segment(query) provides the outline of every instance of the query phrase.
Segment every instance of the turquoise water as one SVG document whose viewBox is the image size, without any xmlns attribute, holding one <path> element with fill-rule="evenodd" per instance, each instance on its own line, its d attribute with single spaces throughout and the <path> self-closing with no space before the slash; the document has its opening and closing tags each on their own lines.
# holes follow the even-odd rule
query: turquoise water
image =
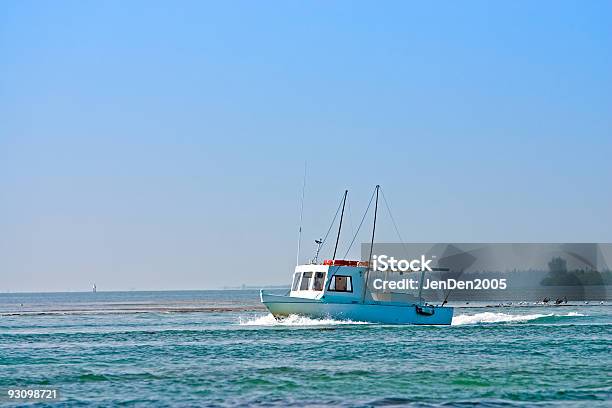
<svg viewBox="0 0 612 408">
<path fill-rule="evenodd" d="M 259 307 L 257 291 L 198 291 L 190 292 L 155 292 L 36 294 L 0 294 L 0 403 L 18 406 L 24 402 L 6 399 L 8 388 L 57 388 L 61 400 L 37 404 L 65 406 L 152 406 L 291 406 L 314 405 L 353 406 L 470 406 L 479 401 L 489 406 L 612 406 L 612 306 L 599 304 L 538 307 L 473 307 L 456 309 L 452 327 L 388 326 L 290 317 L 279 324 Z"/>
</svg>

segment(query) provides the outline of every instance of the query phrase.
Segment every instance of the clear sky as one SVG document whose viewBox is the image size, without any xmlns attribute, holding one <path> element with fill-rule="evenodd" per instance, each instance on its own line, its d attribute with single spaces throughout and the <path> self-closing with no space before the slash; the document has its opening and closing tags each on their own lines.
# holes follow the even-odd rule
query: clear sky
<svg viewBox="0 0 612 408">
<path fill-rule="evenodd" d="M 345 187 L 349 189 L 350 209 L 340 253 L 358 223 L 375 183 L 381 183 L 406 242 L 612 242 L 612 1 L 323 2 L 101 1 L 48 2 L 3 1 L 0 10 L 0 291 L 43 291 L 88 290 L 95 281 L 100 290 L 149 289 L 204 289 L 230 285 L 287 284 L 294 265 L 304 159 L 308 167 L 304 219 L 303 260 L 312 255 L 314 239 L 324 235 Z M 382 211 L 377 237 L 383 242 L 397 239 L 387 215 Z"/>
</svg>

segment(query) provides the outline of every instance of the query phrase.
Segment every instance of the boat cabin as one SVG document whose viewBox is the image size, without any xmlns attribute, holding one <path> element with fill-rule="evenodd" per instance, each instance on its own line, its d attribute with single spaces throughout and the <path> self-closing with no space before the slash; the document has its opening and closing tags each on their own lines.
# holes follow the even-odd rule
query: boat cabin
<svg viewBox="0 0 612 408">
<path fill-rule="evenodd" d="M 332 299 L 335 301 L 351 303 L 360 299 L 363 288 L 363 276 L 367 268 L 367 262 L 336 260 L 327 260 L 322 264 L 316 264 L 300 265 L 296 266 L 289 296 L 294 297 L 312 299 Z"/>
</svg>

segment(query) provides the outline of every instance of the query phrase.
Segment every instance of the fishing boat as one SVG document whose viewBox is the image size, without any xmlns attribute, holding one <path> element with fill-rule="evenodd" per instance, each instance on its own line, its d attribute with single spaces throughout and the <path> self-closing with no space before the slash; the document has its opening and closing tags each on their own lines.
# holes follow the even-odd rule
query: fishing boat
<svg viewBox="0 0 612 408">
<path fill-rule="evenodd" d="M 444 325 L 451 325 L 454 308 L 442 305 L 431 305 L 424 301 L 421 295 L 423 278 L 421 278 L 418 298 L 413 298 L 403 293 L 380 293 L 370 290 L 371 274 L 371 265 L 369 261 L 335 259 L 342 222 L 347 191 L 345 191 L 337 237 L 333 258 L 318 263 L 318 256 L 323 240 L 315 241 L 318 245 L 315 257 L 308 264 L 296 265 L 290 290 L 285 296 L 260 291 L 261 301 L 275 318 L 279 319 L 292 315 L 299 315 L 317 319 L 330 319 L 389 324 Z M 369 260 L 371 259 L 376 225 L 376 215 L 378 207 L 378 195 L 380 186 L 375 186 L 376 201 Z"/>
</svg>

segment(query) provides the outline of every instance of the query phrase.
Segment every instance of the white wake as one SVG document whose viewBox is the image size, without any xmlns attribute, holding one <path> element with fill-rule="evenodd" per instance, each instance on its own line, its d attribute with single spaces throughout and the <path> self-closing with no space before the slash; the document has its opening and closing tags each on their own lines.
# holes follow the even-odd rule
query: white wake
<svg viewBox="0 0 612 408">
<path fill-rule="evenodd" d="M 240 316 L 239 323 L 240 325 L 251 326 L 319 326 L 342 325 L 349 325 L 368 324 L 370 323 L 348 320 L 322 319 L 315 319 L 298 315 L 288 315 L 290 316 L 276 320 L 272 314 L 268 314 L 260 317 L 244 319 Z"/>
<path fill-rule="evenodd" d="M 471 315 L 465 315 L 465 314 L 454 316 L 452 320 L 452 325 L 463 325 L 485 323 L 492 323 L 513 322 L 528 321 L 538 319 L 544 317 L 558 316 L 559 317 L 567 317 L 586 316 L 576 312 L 571 312 L 561 315 L 551 313 L 549 314 L 515 314 L 517 315 L 502 313 L 484 312 Z"/>
<path fill-rule="evenodd" d="M 261 316 L 248 318 L 239 317 L 239 325 L 248 326 L 321 326 L 348 325 L 359 325 L 372 324 L 367 322 L 347 320 L 323 319 L 316 319 L 298 315 L 292 315 L 278 320 L 271 314 Z M 576 312 L 570 312 L 566 314 L 512 314 L 488 312 L 484 312 L 471 315 L 462 314 L 453 317 L 452 322 L 452 326 L 488 323 L 493 323 L 516 322 L 528 321 L 546 317 L 556 316 L 561 317 L 570 317 L 587 316 Z"/>
</svg>

